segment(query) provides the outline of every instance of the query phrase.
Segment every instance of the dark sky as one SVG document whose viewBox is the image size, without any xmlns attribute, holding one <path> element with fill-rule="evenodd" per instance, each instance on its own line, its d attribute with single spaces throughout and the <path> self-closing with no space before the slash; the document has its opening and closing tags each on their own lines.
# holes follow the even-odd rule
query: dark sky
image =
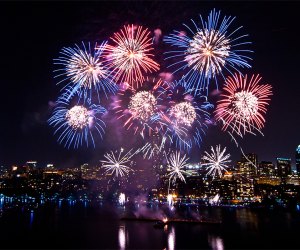
<svg viewBox="0 0 300 250">
<path fill-rule="evenodd" d="M 132 1 L 86 2 L 0 2 L 0 23 L 1 37 L 0 44 L 1 52 L 0 56 L 1 86 L 0 110 L 2 117 L 0 125 L 0 165 L 22 164 L 28 160 L 38 160 L 41 166 L 52 161 L 58 166 L 76 166 L 87 161 L 100 159 L 106 147 L 119 144 L 109 132 L 104 142 L 99 141 L 97 149 L 66 150 L 56 142 L 52 128 L 46 124 L 50 114 L 49 102 L 55 101 L 59 94 L 59 88 L 53 78 L 53 59 L 58 57 L 58 53 L 63 46 L 71 46 L 82 41 L 98 42 L 108 38 L 122 26 L 129 23 L 141 24 L 152 30 L 160 28 L 165 36 L 174 29 L 182 29 L 182 22 L 189 23 L 190 18 L 197 20 L 199 13 L 206 17 L 212 8 L 223 11 L 220 13 L 237 17 L 233 25 L 243 26 L 243 32 L 250 35 L 248 40 L 252 42 L 251 49 L 254 50 L 252 68 L 243 73 L 260 73 L 265 83 L 272 84 L 274 94 L 266 116 L 266 125 L 263 130 L 264 136 L 246 136 L 241 144 L 245 152 L 256 152 L 261 160 L 269 160 L 275 162 L 275 156 L 290 157 L 294 163 L 295 150 L 300 141 L 300 122 L 299 109 L 300 105 L 299 58 L 299 20 L 300 2 L 274 2 L 270 1 L 260 2 L 233 2 L 190 1 L 186 2 L 172 1 L 165 2 L 161 1 L 137 2 Z M 213 127 L 208 130 L 201 150 L 194 148 L 193 159 L 197 160 L 203 150 L 218 143 L 226 145 L 234 161 L 240 157 L 240 152 L 226 134 L 222 133 L 218 127 Z"/>
</svg>

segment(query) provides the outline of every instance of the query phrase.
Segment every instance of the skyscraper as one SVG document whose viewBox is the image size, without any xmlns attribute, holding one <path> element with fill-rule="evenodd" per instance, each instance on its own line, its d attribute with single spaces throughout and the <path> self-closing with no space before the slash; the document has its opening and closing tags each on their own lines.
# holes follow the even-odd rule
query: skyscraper
<svg viewBox="0 0 300 250">
<path fill-rule="evenodd" d="M 286 177 L 291 174 L 291 159 L 289 158 L 277 158 L 277 173 L 279 177 Z"/>
<path fill-rule="evenodd" d="M 296 170 L 298 175 L 300 175 L 300 145 L 298 145 L 298 147 L 296 149 L 296 159 L 295 157 L 296 161 Z"/>
<path fill-rule="evenodd" d="M 259 175 L 262 176 L 271 177 L 275 176 L 275 168 L 272 162 L 264 161 L 263 161 L 259 163 Z"/>
<path fill-rule="evenodd" d="M 257 161 L 257 155 L 252 153 L 250 153 L 245 156 L 242 156 L 242 160 L 237 163 L 237 168 L 239 172 L 243 175 L 250 177 L 250 176 L 254 176 L 257 172 L 257 166 L 258 168 Z"/>
</svg>

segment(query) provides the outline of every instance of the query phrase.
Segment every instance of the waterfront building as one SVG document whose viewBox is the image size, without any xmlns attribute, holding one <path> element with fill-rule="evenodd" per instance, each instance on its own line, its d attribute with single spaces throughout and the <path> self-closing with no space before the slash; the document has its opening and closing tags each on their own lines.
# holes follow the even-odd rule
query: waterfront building
<svg viewBox="0 0 300 250">
<path fill-rule="evenodd" d="M 296 162 L 296 170 L 298 175 L 300 176 L 300 145 L 298 145 L 298 147 L 296 149 L 296 158 L 295 156 Z"/>
<path fill-rule="evenodd" d="M 259 163 L 258 173 L 260 177 L 274 177 L 275 175 L 275 167 L 273 163 L 271 162 L 265 161 L 263 161 Z"/>
<path fill-rule="evenodd" d="M 257 155 L 253 153 L 250 153 L 245 156 L 244 155 L 242 156 L 240 161 L 237 162 L 237 168 L 239 173 L 243 175 L 248 177 L 252 177 L 257 174 L 257 163 L 258 163 L 257 159 Z"/>
<path fill-rule="evenodd" d="M 286 177 L 291 174 L 291 159 L 289 158 L 277 158 L 277 175 L 280 177 Z"/>
</svg>

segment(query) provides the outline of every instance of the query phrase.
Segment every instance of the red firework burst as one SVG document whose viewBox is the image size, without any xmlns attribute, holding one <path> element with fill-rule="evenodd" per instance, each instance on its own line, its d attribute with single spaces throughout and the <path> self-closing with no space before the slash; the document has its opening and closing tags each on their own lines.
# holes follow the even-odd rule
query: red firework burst
<svg viewBox="0 0 300 250">
<path fill-rule="evenodd" d="M 105 60 L 108 66 L 112 72 L 114 76 L 116 82 L 122 83 L 126 82 L 133 87 L 138 87 L 144 80 L 144 74 L 147 73 L 156 72 L 159 68 L 159 64 L 150 58 L 155 56 L 151 52 L 153 49 L 152 44 L 152 39 L 149 32 L 147 28 L 145 29 L 141 26 L 128 25 L 123 27 L 119 32 L 115 33 L 111 39 L 115 44 L 113 45 L 107 45 L 105 49 Z"/>
<path fill-rule="evenodd" d="M 217 121 L 221 121 L 223 124 L 222 130 L 230 130 L 241 136 L 247 132 L 254 133 L 255 130 L 259 131 L 264 127 L 265 119 L 263 115 L 266 113 L 272 91 L 271 92 L 272 86 L 268 84 L 260 84 L 261 77 L 257 74 L 251 76 L 250 81 L 247 76 L 243 77 L 242 75 L 235 74 L 234 77 L 229 77 L 226 79 L 221 98 L 218 102 L 215 112 L 215 117 Z"/>
</svg>

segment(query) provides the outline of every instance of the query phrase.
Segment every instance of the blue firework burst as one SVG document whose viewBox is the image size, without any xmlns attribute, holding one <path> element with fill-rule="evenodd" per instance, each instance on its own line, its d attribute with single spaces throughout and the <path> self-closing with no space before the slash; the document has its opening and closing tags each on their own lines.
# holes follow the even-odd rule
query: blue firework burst
<svg viewBox="0 0 300 250">
<path fill-rule="evenodd" d="M 88 147 L 91 145 L 95 148 L 95 141 L 94 137 L 97 136 L 103 139 L 105 124 L 101 117 L 106 111 L 106 109 L 99 105 L 93 104 L 88 105 L 77 102 L 75 105 L 70 104 L 65 95 L 61 96 L 56 103 L 56 106 L 51 117 L 49 118 L 48 123 L 55 128 L 54 134 L 58 134 L 58 141 L 60 144 L 64 144 L 64 147 L 70 148 L 73 144 L 73 148 L 78 148 L 84 144 Z"/>
<path fill-rule="evenodd" d="M 191 19 L 194 28 L 184 24 L 186 31 L 175 31 L 168 36 L 164 37 L 165 42 L 176 48 L 176 50 L 165 52 L 167 58 L 171 63 L 168 67 L 174 68 L 174 73 L 178 71 L 182 71 L 182 78 L 188 86 L 196 89 L 196 92 L 208 91 L 208 86 L 211 80 L 215 80 L 218 88 L 217 79 L 218 74 L 225 79 L 226 73 L 232 74 L 233 71 L 239 71 L 239 68 L 251 68 L 249 61 L 252 59 L 248 56 L 250 51 L 242 47 L 251 43 L 243 40 L 249 35 L 237 35 L 242 26 L 235 29 L 230 29 L 235 18 L 236 17 L 226 16 L 222 19 L 219 12 L 214 9 L 209 14 L 207 21 L 204 21 L 200 14 L 200 25 L 197 25 L 195 21 Z"/>
<path fill-rule="evenodd" d="M 58 84 L 64 82 L 65 84 L 61 90 L 65 92 L 67 99 L 69 99 L 76 94 L 78 94 L 80 98 L 87 99 L 92 99 L 93 92 L 95 91 L 99 101 L 100 99 L 100 93 L 104 93 L 106 97 L 109 92 L 115 93 L 117 90 L 117 85 L 113 82 L 111 74 L 107 67 L 102 60 L 102 55 L 106 45 L 106 42 L 102 42 L 98 47 L 96 43 L 93 48 L 89 42 L 86 46 L 83 42 L 81 47 L 75 44 L 75 47 L 65 47 L 60 51 L 60 55 L 58 59 L 54 59 L 54 64 L 60 67 L 54 71 L 56 74 L 55 78 L 61 78 Z"/>
</svg>

